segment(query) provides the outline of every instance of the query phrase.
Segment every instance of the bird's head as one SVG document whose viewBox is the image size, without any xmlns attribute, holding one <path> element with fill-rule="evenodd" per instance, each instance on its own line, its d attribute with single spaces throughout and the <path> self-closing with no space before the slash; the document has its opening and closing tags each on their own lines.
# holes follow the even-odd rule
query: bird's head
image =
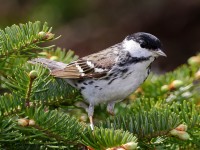
<svg viewBox="0 0 200 150">
<path fill-rule="evenodd" d="M 153 35 L 148 33 L 143 32 L 139 32 L 134 34 L 133 34 L 126 37 L 122 43 L 124 49 L 130 52 L 131 56 L 134 57 L 148 57 L 150 56 L 156 58 L 160 56 L 165 56 L 166 58 L 166 54 L 162 51 L 162 45 L 159 39 Z"/>
</svg>

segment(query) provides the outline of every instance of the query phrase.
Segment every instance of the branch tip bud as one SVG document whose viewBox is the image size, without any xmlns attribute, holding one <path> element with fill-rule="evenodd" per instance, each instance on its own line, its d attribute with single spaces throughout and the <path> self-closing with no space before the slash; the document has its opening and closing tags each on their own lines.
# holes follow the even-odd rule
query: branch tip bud
<svg viewBox="0 0 200 150">
<path fill-rule="evenodd" d="M 31 72 L 30 70 L 29 77 L 32 79 L 34 79 L 38 77 L 38 72 L 36 70 L 32 70 Z"/>
</svg>

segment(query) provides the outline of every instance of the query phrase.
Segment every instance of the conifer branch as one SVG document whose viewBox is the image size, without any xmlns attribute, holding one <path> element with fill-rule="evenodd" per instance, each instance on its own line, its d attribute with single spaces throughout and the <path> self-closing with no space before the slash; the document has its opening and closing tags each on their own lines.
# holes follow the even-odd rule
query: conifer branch
<svg viewBox="0 0 200 150">
<path fill-rule="evenodd" d="M 125 116 L 120 116 L 116 117 L 113 119 L 108 119 L 104 122 L 100 123 L 99 127 L 100 126 L 107 128 L 122 129 L 126 131 L 128 131 L 134 134 L 136 134 L 139 139 L 151 139 L 158 136 L 163 136 L 167 135 L 169 131 L 176 127 L 179 123 L 180 125 L 180 120 L 178 116 L 174 113 L 167 110 L 168 109 L 162 110 L 154 109 L 154 110 L 147 112 L 143 111 L 135 112 Z"/>
<path fill-rule="evenodd" d="M 54 34 L 51 33 L 52 28 L 47 27 L 47 23 L 44 23 L 42 27 L 41 23 L 38 21 L 37 21 L 33 23 L 31 22 L 24 24 L 17 25 L 13 25 L 10 27 L 6 27 L 5 30 L 0 30 L 0 44 L 1 42 L 0 49 L 0 59 L 4 59 L 10 57 L 22 56 L 24 55 L 26 56 L 31 54 L 29 53 L 25 53 L 29 50 L 34 49 L 42 49 L 42 47 L 38 46 L 38 44 L 47 41 L 56 39 L 58 38 L 54 38 Z M 46 48 L 50 48 L 53 46 L 48 46 L 50 47 L 46 47 Z"/>
<path fill-rule="evenodd" d="M 91 150 L 91 148 L 95 150 L 100 150 L 114 147 L 123 148 L 123 144 L 130 143 L 132 144 L 132 150 L 137 149 L 137 138 L 132 135 L 132 134 L 127 131 L 110 129 L 99 128 L 95 128 L 93 132 L 91 129 L 86 129 L 85 132 L 82 133 L 82 138 L 81 142 L 85 145 L 89 147 Z"/>
<path fill-rule="evenodd" d="M 19 95 L 15 94 L 7 94 L 9 93 L 5 94 L 2 96 L 0 96 L 0 112 L 2 116 L 11 116 L 18 113 L 22 113 L 21 112 L 23 108 L 23 102 Z"/>
<path fill-rule="evenodd" d="M 75 142 L 80 138 L 78 133 L 81 133 L 83 127 L 82 126 L 75 118 L 71 117 L 68 115 L 56 110 L 47 110 L 42 106 L 38 107 L 30 106 L 27 110 L 26 108 L 25 115 L 29 118 L 28 120 L 26 119 L 28 123 L 23 124 L 15 127 L 16 129 L 21 131 L 23 134 L 28 135 L 31 133 L 35 136 L 42 136 L 51 141 L 55 141 L 56 140 L 59 142 L 65 143 L 65 145 L 70 144 L 75 145 L 79 143 Z M 31 119 L 34 120 L 34 124 L 30 124 L 30 119 Z"/>
</svg>

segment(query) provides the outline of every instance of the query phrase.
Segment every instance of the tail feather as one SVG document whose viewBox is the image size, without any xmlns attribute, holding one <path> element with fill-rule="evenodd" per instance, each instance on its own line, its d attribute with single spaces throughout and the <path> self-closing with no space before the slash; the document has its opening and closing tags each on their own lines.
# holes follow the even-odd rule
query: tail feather
<svg viewBox="0 0 200 150">
<path fill-rule="evenodd" d="M 43 65 L 43 66 L 48 68 L 49 70 L 54 71 L 52 70 L 64 69 L 67 65 L 67 64 L 60 62 L 55 61 L 44 58 L 35 58 L 37 59 L 33 59 L 27 62 L 33 64 L 38 64 L 38 63 Z"/>
</svg>

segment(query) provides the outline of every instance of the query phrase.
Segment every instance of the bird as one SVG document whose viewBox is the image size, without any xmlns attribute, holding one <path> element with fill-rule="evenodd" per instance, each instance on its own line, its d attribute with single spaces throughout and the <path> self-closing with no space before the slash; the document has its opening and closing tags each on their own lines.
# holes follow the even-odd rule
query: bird
<svg viewBox="0 0 200 150">
<path fill-rule="evenodd" d="M 107 103 L 107 110 L 110 114 L 114 114 L 114 104 L 123 100 L 137 89 L 146 79 L 150 73 L 151 65 L 154 60 L 160 56 L 168 56 L 162 51 L 163 47 L 161 41 L 155 36 L 149 33 L 142 32 L 138 32 L 133 34 L 126 36 L 124 40 L 121 42 L 96 53 L 81 58 L 68 64 L 51 60 L 44 58 L 36 58 L 29 61 L 29 63 L 35 64 L 40 63 L 49 69 L 51 75 L 57 78 L 62 78 L 69 84 L 80 91 L 85 101 L 88 105 L 86 110 L 88 114 L 91 129 L 94 130 L 93 116 L 94 112 L 94 107 L 99 104 L 103 103 Z"/>
</svg>

